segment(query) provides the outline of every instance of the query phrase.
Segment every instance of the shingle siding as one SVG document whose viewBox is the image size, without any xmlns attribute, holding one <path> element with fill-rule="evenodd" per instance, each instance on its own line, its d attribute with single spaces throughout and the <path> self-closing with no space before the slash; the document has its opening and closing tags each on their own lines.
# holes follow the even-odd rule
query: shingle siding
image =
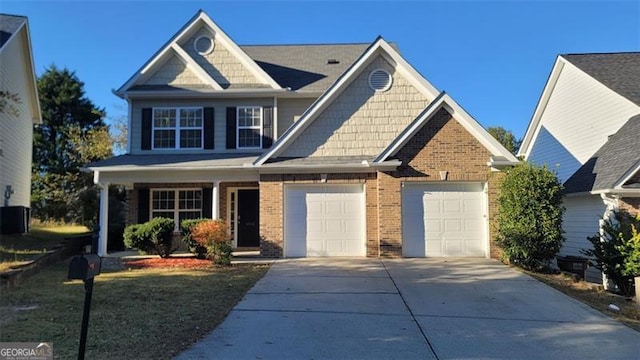
<svg viewBox="0 0 640 360">
<path fill-rule="evenodd" d="M 202 85 L 204 84 L 192 71 L 188 69 L 185 63 L 175 55 L 170 58 L 148 79 L 144 83 L 144 85 L 171 85 L 175 86 L 184 85 Z"/>
<path fill-rule="evenodd" d="M 31 70 L 26 65 L 25 52 L 20 44 L 23 33 L 4 45 L 0 58 L 0 75 L 2 90 L 18 95 L 20 103 L 9 101 L 7 106 L 13 107 L 18 112 L 17 116 L 6 111 L 0 113 L 0 193 L 3 193 L 9 184 L 14 192 L 6 203 L 3 197 L 0 206 L 23 206 L 30 207 L 31 175 L 33 131 L 31 101 L 26 80 L 32 75 Z"/>
<path fill-rule="evenodd" d="M 215 38 L 208 30 L 202 28 L 193 36 L 181 44 L 182 48 L 220 85 L 225 89 L 231 85 L 255 85 L 261 83 L 235 56 L 218 41 Z M 203 55 L 199 54 L 194 47 L 194 40 L 203 35 L 210 36 L 214 41 L 214 47 L 213 52 Z"/>
<path fill-rule="evenodd" d="M 277 136 L 280 137 L 294 122 L 298 117 L 317 99 L 313 98 L 298 98 L 294 99 L 278 99 L 277 115 L 278 119 Z"/>
<path fill-rule="evenodd" d="M 324 110 L 294 142 L 283 152 L 282 157 L 324 156 L 350 156 L 377 155 L 413 120 L 419 115 L 429 102 L 417 89 L 388 62 L 381 56 L 368 65 L 362 72 L 328 108 Z M 371 71 L 380 68 L 387 70 L 393 77 L 393 84 L 387 92 L 375 92 L 369 87 L 368 78 Z"/>
</svg>

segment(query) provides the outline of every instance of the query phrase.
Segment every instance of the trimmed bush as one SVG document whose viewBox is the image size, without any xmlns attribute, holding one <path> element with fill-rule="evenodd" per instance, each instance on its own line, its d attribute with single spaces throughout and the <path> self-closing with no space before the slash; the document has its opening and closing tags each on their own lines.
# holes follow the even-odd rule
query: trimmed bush
<svg viewBox="0 0 640 360">
<path fill-rule="evenodd" d="M 200 223 L 209 219 L 205 219 L 201 218 L 199 219 L 187 219 L 182 221 L 181 226 L 181 232 L 182 240 L 185 244 L 190 252 L 196 255 L 197 258 L 202 259 L 206 258 L 207 252 L 207 248 L 201 245 L 193 238 L 192 234 L 192 230 Z"/>
<path fill-rule="evenodd" d="M 634 276 L 640 276 L 640 215 L 634 216 L 625 211 L 613 212 L 611 217 L 604 222 L 602 236 L 598 234 L 587 238 L 594 248 L 580 250 L 583 254 L 589 256 L 591 265 L 603 272 L 616 286 L 623 295 L 630 296 L 634 295 Z"/>
<path fill-rule="evenodd" d="M 173 220 L 165 218 L 155 218 L 145 223 L 130 225 L 125 229 L 124 236 L 125 245 L 130 248 L 136 249 L 144 253 L 148 253 L 155 251 L 160 257 L 165 258 L 169 256 L 174 250 L 172 247 L 172 237 L 174 228 L 174 224 Z"/>
<path fill-rule="evenodd" d="M 174 220 L 165 218 L 159 217 L 151 220 L 144 224 L 149 237 L 149 240 L 159 256 L 166 259 L 174 250 L 172 247 L 172 241 L 174 226 Z"/>
<path fill-rule="evenodd" d="M 499 208 L 498 221 L 499 226 L 497 240 L 504 253 L 504 257 L 511 263 L 529 270 L 539 271 L 547 269 L 551 260 L 558 254 L 564 241 L 562 226 L 562 217 L 564 210 L 562 204 L 563 188 L 556 175 L 545 166 L 541 167 L 525 162 L 508 170 L 502 182 L 498 199 Z"/>
<path fill-rule="evenodd" d="M 153 249 L 148 241 L 148 237 L 146 234 L 146 227 L 142 224 L 134 224 L 126 227 L 124 231 L 123 238 L 124 243 L 126 247 L 131 249 L 135 249 L 143 253 L 149 253 Z"/>
<path fill-rule="evenodd" d="M 219 219 L 217 220 L 207 220 L 199 223 L 193 228 L 192 233 L 193 238 L 202 246 L 206 247 L 208 255 L 216 265 L 231 265 L 231 257 L 232 247 L 230 242 L 230 238 L 227 226 L 225 221 Z"/>
</svg>

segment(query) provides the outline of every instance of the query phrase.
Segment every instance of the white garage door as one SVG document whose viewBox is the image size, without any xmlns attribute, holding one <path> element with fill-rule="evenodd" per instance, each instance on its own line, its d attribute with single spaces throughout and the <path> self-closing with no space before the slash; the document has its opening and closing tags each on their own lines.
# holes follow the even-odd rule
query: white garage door
<svg viewBox="0 0 640 360">
<path fill-rule="evenodd" d="M 366 256 L 365 237 L 365 200 L 362 185 L 321 185 L 305 186 L 289 185 L 285 187 L 284 220 L 284 236 L 285 256 L 289 257 L 320 256 Z"/>
<path fill-rule="evenodd" d="M 402 190 L 402 218 L 403 240 L 403 255 L 407 257 L 451 257 L 456 256 L 485 257 L 487 253 L 486 216 L 486 196 L 484 192 L 482 183 L 453 183 L 419 184 L 405 183 Z"/>
</svg>

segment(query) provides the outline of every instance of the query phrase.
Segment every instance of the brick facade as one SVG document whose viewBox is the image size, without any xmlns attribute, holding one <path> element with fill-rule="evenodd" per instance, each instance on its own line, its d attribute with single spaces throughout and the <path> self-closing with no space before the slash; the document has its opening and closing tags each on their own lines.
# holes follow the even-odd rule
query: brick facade
<svg viewBox="0 0 640 360">
<path fill-rule="evenodd" d="M 627 211 L 631 214 L 638 215 L 640 214 L 640 198 L 637 197 L 633 198 L 626 197 L 619 200 L 619 208 Z"/>
<path fill-rule="evenodd" d="M 380 256 L 397 257 L 402 256 L 401 188 L 403 182 L 441 182 L 440 171 L 447 171 L 447 182 L 463 181 L 488 183 L 489 219 L 493 224 L 495 220 L 498 176 L 492 176 L 487 164 L 491 154 L 487 149 L 443 108 L 397 153 L 397 158 L 403 162 L 396 172 L 378 173 L 378 196 L 380 220 Z M 495 225 L 490 227 L 490 257 L 499 257 L 499 251 L 494 244 Z"/>
</svg>

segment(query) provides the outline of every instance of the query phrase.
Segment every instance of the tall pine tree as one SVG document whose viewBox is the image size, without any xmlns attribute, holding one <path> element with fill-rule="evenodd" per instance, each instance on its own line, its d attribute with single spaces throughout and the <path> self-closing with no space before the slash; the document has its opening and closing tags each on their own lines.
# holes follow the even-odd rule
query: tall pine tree
<svg viewBox="0 0 640 360">
<path fill-rule="evenodd" d="M 104 122 L 105 110 L 99 108 L 85 96 L 84 85 L 73 72 L 65 68 L 61 70 L 52 65 L 38 79 L 38 88 L 43 119 L 43 123 L 37 126 L 34 131 L 33 158 L 32 205 L 34 217 L 44 220 L 69 221 L 91 225 L 96 221 L 98 206 L 97 191 L 92 183 L 92 175 L 80 172 L 80 168 L 90 162 L 111 156 L 111 141 L 108 135 L 108 128 Z"/>
</svg>

